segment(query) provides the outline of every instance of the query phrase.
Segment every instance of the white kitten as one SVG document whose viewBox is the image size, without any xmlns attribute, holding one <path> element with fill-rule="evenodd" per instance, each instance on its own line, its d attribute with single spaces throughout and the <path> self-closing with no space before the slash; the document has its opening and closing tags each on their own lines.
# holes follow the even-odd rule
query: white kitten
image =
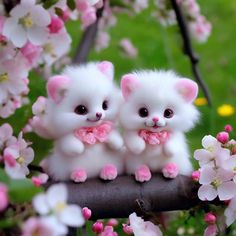
<svg viewBox="0 0 236 236">
<path fill-rule="evenodd" d="M 151 174 L 150 170 L 154 172 L 162 170 L 164 175 L 171 178 L 175 177 L 179 173 L 187 175 L 191 174 L 192 168 L 189 158 L 189 153 L 185 138 L 184 133 L 192 128 L 199 118 L 199 113 L 192 103 L 197 96 L 198 88 L 197 84 L 191 80 L 180 78 L 171 71 L 140 71 L 123 76 L 121 82 L 121 88 L 125 100 L 120 112 L 120 120 L 121 124 L 124 129 L 124 139 L 128 149 L 126 155 L 126 163 L 127 173 L 135 174 L 135 179 L 141 182 L 147 181 L 151 178 Z"/>
<path fill-rule="evenodd" d="M 70 178 L 76 182 L 82 182 L 89 178 L 99 176 L 104 179 L 114 179 L 117 175 L 123 173 L 123 168 L 122 151 L 123 141 L 116 129 L 115 124 L 122 99 L 120 92 L 115 86 L 113 82 L 113 65 L 109 62 L 104 61 L 100 63 L 90 63 L 77 67 L 70 66 L 65 69 L 61 75 L 50 78 L 47 84 L 48 97 L 45 107 L 45 112 L 38 119 L 39 121 L 35 128 L 38 134 L 45 137 L 55 139 L 53 151 L 46 163 L 46 168 L 50 175 L 56 180 L 65 180 Z"/>
</svg>

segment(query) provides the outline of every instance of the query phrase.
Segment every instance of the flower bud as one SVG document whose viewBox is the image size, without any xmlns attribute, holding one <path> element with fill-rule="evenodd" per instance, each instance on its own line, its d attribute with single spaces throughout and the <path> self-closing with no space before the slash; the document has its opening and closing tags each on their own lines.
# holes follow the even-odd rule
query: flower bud
<svg viewBox="0 0 236 236">
<path fill-rule="evenodd" d="M 215 224 L 216 220 L 216 216 L 212 213 L 210 212 L 204 215 L 204 221 L 208 224 Z"/>
<path fill-rule="evenodd" d="M 82 210 L 82 214 L 85 220 L 87 220 L 91 217 L 92 213 L 92 212 L 88 207 L 84 207 Z"/>
<path fill-rule="evenodd" d="M 197 183 L 199 181 L 200 175 L 200 171 L 198 170 L 194 171 L 193 171 L 191 176 L 192 180 L 196 181 Z"/>
<path fill-rule="evenodd" d="M 221 132 L 219 132 L 216 137 L 218 141 L 222 143 L 222 144 L 226 144 L 228 142 L 229 138 L 229 134 L 227 132 L 223 131 Z"/>
<path fill-rule="evenodd" d="M 96 233 L 96 234 L 100 234 L 103 230 L 103 223 L 98 221 L 94 223 L 92 227 L 92 231 Z"/>
</svg>

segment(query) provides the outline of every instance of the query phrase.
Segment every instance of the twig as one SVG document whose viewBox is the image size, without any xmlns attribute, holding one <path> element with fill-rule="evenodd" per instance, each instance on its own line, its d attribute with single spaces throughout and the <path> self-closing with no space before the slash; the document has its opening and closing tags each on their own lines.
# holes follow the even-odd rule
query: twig
<svg viewBox="0 0 236 236">
<path fill-rule="evenodd" d="M 20 2 L 20 0 L 3 0 L 3 4 L 5 9 L 8 14 L 14 6 Z"/>
<path fill-rule="evenodd" d="M 189 177 L 180 175 L 176 178 L 171 180 L 165 178 L 160 174 L 155 174 L 149 182 L 143 183 L 136 182 L 133 176 L 120 176 L 116 179 L 112 181 L 103 181 L 99 179 L 90 179 L 83 183 L 78 184 L 71 182 L 66 182 L 69 193 L 69 202 L 76 204 L 82 207 L 89 207 L 92 211 L 92 220 L 110 218 L 126 218 L 134 211 L 143 216 L 149 215 L 153 212 L 157 212 L 177 210 L 189 209 L 195 206 L 203 204 L 202 207 L 210 202 L 201 202 L 198 198 L 197 193 L 199 185 L 195 183 Z M 47 187 L 54 183 L 50 182 Z"/>
<path fill-rule="evenodd" d="M 28 164 L 28 169 L 29 167 L 30 171 L 35 171 L 43 173 L 45 173 L 45 172 L 42 167 L 31 164 L 29 166 Z"/>
<path fill-rule="evenodd" d="M 105 5 L 105 0 L 103 2 L 103 7 L 97 10 L 97 17 L 96 22 L 91 25 L 87 27 L 83 34 L 79 44 L 76 50 L 76 52 L 75 56 L 72 61 L 73 64 L 76 64 L 86 62 L 90 49 L 93 47 L 95 39 L 97 34 L 99 21 L 103 14 L 104 9 Z"/>
<path fill-rule="evenodd" d="M 172 5 L 176 15 L 177 20 L 180 30 L 183 41 L 184 53 L 188 56 L 192 66 L 192 71 L 197 82 L 202 89 L 203 92 L 205 97 L 207 100 L 209 107 L 212 104 L 210 94 L 206 85 L 202 79 L 199 72 L 198 67 L 199 58 L 197 57 L 193 51 L 191 41 L 189 35 L 188 28 L 186 24 L 185 20 L 182 14 L 181 10 L 178 5 L 176 1 L 177 0 L 171 0 Z"/>
</svg>

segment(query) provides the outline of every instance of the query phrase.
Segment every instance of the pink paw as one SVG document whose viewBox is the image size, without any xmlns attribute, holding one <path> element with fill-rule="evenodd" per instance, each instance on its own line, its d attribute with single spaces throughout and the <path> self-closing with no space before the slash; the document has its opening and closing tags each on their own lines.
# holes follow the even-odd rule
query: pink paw
<svg viewBox="0 0 236 236">
<path fill-rule="evenodd" d="M 118 172 L 117 174 L 117 168 L 113 165 L 107 165 L 103 167 L 100 173 L 100 178 L 106 180 L 114 180 L 117 176 Z"/>
<path fill-rule="evenodd" d="M 163 169 L 162 168 L 162 172 L 164 176 L 164 177 L 169 178 L 176 178 L 179 172 L 179 169 L 177 165 L 173 163 L 168 163 L 168 165 L 167 163 Z"/>
<path fill-rule="evenodd" d="M 138 168 L 135 172 L 135 177 L 136 181 L 141 182 L 149 181 L 151 178 L 151 174 L 150 170 L 146 165 L 142 165 L 142 166 Z"/>
<path fill-rule="evenodd" d="M 85 182 L 85 181 L 87 178 L 87 174 L 85 170 L 81 169 L 77 169 L 72 172 L 70 177 L 73 181 L 78 183 Z"/>
</svg>

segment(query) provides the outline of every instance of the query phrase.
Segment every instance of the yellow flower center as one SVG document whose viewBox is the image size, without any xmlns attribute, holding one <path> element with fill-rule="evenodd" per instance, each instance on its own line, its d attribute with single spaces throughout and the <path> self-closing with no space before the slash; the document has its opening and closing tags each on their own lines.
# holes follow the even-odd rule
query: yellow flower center
<svg viewBox="0 0 236 236">
<path fill-rule="evenodd" d="M 216 188 L 218 188 L 222 183 L 222 181 L 218 179 L 213 179 L 215 180 L 211 183 L 213 187 L 214 186 Z"/>
<path fill-rule="evenodd" d="M 233 169 L 234 172 L 236 172 L 236 165 Z"/>
<path fill-rule="evenodd" d="M 8 74 L 6 73 L 2 73 L 4 74 L 0 74 L 0 82 L 4 82 L 9 80 Z"/>
<path fill-rule="evenodd" d="M 24 158 L 20 156 L 20 157 L 17 158 L 17 161 L 20 165 L 24 163 Z"/>
<path fill-rule="evenodd" d="M 33 25 L 33 20 L 29 12 L 28 14 L 21 18 L 20 18 L 19 22 L 23 27 L 27 28 L 31 28 Z"/>
<path fill-rule="evenodd" d="M 55 211 L 58 212 L 59 212 L 63 211 L 66 207 L 66 203 L 62 202 L 58 202 L 55 207 Z"/>
<path fill-rule="evenodd" d="M 213 152 L 214 151 L 214 147 L 210 146 L 211 147 L 207 147 L 207 149 L 209 152 Z"/>
<path fill-rule="evenodd" d="M 52 55 L 51 56 L 56 58 L 57 56 L 54 52 L 54 47 L 51 43 L 47 43 L 45 44 L 44 44 L 43 48 L 45 53 Z"/>
</svg>

